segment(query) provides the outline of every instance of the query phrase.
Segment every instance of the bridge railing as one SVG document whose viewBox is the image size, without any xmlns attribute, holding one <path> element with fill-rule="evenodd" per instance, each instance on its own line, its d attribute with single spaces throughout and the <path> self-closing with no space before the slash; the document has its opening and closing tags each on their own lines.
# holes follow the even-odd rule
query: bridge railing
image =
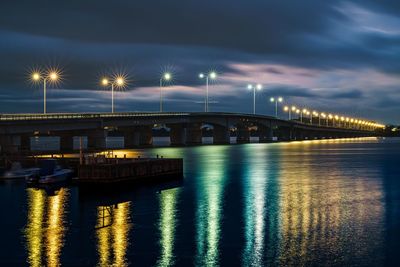
<svg viewBox="0 0 400 267">
<path fill-rule="evenodd" d="M 155 116 L 159 116 L 184 115 L 188 115 L 191 113 L 165 113 L 143 112 L 126 112 L 124 113 L 62 113 L 40 114 L 0 114 L 0 121 L 10 121 L 33 120 L 40 120 L 63 119 L 87 119 L 94 118 L 92 119 L 100 118 L 104 118 L 127 117 L 132 117 Z"/>
</svg>

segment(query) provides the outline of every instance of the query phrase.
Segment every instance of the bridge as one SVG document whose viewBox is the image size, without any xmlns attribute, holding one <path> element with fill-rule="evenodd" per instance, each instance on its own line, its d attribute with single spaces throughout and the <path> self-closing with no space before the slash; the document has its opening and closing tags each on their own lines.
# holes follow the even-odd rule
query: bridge
<svg viewBox="0 0 400 267">
<path fill-rule="evenodd" d="M 42 114 L 0 114 L 0 145 L 2 153 L 30 150 L 30 138 L 37 136 L 58 136 L 60 140 L 60 151 L 73 151 L 73 137 L 82 136 L 87 137 L 87 149 L 100 150 L 106 148 L 106 138 L 109 133 L 118 134 L 124 137 L 124 148 L 132 148 L 152 146 L 153 134 L 154 127 L 164 127 L 169 129 L 170 140 L 172 146 L 198 145 L 202 143 L 202 129 L 206 124 L 212 128 L 213 144 L 230 144 L 230 136 L 236 136 L 237 143 L 249 143 L 251 134 L 259 137 L 259 142 L 306 140 L 361 137 L 376 136 L 379 130 L 379 125 L 372 123 L 365 124 L 325 119 L 316 120 L 311 117 L 308 122 L 301 122 L 297 120 L 285 120 L 269 116 L 249 114 L 213 112 L 192 113 L 188 112 L 158 112 L 150 113 L 128 112 L 124 113 L 64 113 Z"/>
</svg>

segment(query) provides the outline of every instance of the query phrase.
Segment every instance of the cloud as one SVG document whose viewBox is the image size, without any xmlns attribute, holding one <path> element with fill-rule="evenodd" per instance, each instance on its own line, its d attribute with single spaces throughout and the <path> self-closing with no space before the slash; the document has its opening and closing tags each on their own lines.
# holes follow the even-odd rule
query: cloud
<svg viewBox="0 0 400 267">
<path fill-rule="evenodd" d="M 398 16 L 400 9 L 398 1 L 353 0 L 349 1 L 244 1 L 240 0 L 200 1 L 104 1 L 58 1 L 56 6 L 51 0 L 32 2 L 3 1 L 0 16 L 0 76 L 1 112 L 40 112 L 41 88 L 26 81 L 29 68 L 37 66 L 58 65 L 64 69 L 65 81 L 55 90 L 49 89 L 49 107 L 57 111 L 106 111 L 108 107 L 108 92 L 97 84 L 100 77 L 118 71 L 127 72 L 131 81 L 126 91 L 117 94 L 118 106 L 121 110 L 156 110 L 159 93 L 158 83 L 161 73 L 167 69 L 174 73 L 174 83 L 165 89 L 166 101 L 170 106 L 180 110 L 201 109 L 201 102 L 204 98 L 204 81 L 197 79 L 197 73 L 217 70 L 220 78 L 211 86 L 210 96 L 219 103 L 212 106 L 215 110 L 248 112 L 251 96 L 246 89 L 247 83 L 263 83 L 264 89 L 258 94 L 259 112 L 266 114 L 272 113 L 267 100 L 269 96 L 282 95 L 289 102 L 321 109 L 329 109 L 361 115 L 365 107 L 371 107 L 371 113 L 384 121 L 398 122 L 399 118 L 392 114 L 397 108 L 400 61 L 400 20 Z M 16 102 L 27 104 L 16 108 Z M 382 103 L 386 103 L 385 108 L 380 110 Z"/>
</svg>

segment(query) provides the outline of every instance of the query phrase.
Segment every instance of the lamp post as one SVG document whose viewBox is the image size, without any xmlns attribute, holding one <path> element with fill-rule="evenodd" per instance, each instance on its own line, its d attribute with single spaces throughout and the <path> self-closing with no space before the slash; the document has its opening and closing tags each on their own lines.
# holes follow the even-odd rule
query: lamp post
<svg viewBox="0 0 400 267">
<path fill-rule="evenodd" d="M 163 81 L 167 81 L 171 80 L 172 76 L 171 74 L 167 72 L 168 73 L 164 73 L 160 79 L 160 112 L 163 112 L 163 95 L 162 93 Z"/>
<path fill-rule="evenodd" d="M 32 80 L 35 82 L 43 81 L 43 94 L 44 92 L 43 99 L 43 114 L 46 114 L 47 112 L 47 81 L 54 82 L 56 82 L 59 78 L 59 74 L 58 72 L 54 70 L 51 70 L 47 72 L 46 75 L 43 75 L 39 72 L 34 72 L 32 75 Z"/>
<path fill-rule="evenodd" d="M 308 110 L 304 108 L 305 109 L 300 110 L 301 122 L 303 122 L 303 116 L 306 115 L 307 115 Z"/>
<path fill-rule="evenodd" d="M 256 114 L 256 90 L 260 90 L 262 89 L 262 85 L 260 84 L 258 84 L 254 86 L 251 84 L 250 84 L 247 86 L 248 90 L 253 90 L 253 114 Z"/>
<path fill-rule="evenodd" d="M 208 112 L 209 110 L 209 79 L 216 79 L 217 75 L 216 72 L 211 72 L 208 74 L 200 73 L 199 76 L 200 79 L 206 79 L 206 88 L 205 105 L 205 112 Z"/>
<path fill-rule="evenodd" d="M 288 112 L 288 119 L 291 120 L 292 118 L 292 112 L 296 112 L 297 108 L 294 106 L 288 107 L 290 106 L 285 106 L 284 109 L 285 112 Z"/>
<path fill-rule="evenodd" d="M 296 115 L 297 113 L 299 117 L 297 118 L 300 118 L 300 122 L 302 122 L 302 118 L 301 111 L 300 109 L 296 109 L 295 113 L 296 111 Z"/>
<path fill-rule="evenodd" d="M 325 123 L 327 127 L 328 126 L 327 119 L 327 118 L 326 114 L 322 112 L 321 114 L 320 114 L 323 119 L 325 119 Z"/>
<path fill-rule="evenodd" d="M 321 122 L 320 119 L 320 115 L 317 111 L 313 111 L 311 117 L 311 124 L 313 124 L 313 115 L 316 117 L 318 117 L 318 124 L 319 126 Z"/>
<path fill-rule="evenodd" d="M 281 97 L 275 97 L 277 98 L 271 97 L 270 99 L 270 103 L 271 101 L 272 103 L 275 102 L 275 117 L 278 117 L 278 101 L 279 103 L 283 102 L 283 98 Z"/>
<path fill-rule="evenodd" d="M 125 85 L 125 81 L 124 77 L 120 76 L 116 76 L 111 82 L 108 78 L 103 78 L 101 82 L 103 86 L 107 86 L 107 85 L 111 84 L 111 93 L 112 107 L 111 112 L 114 113 L 114 87 L 122 87 Z"/>
<path fill-rule="evenodd" d="M 332 126 L 334 126 L 333 115 L 332 114 L 328 114 L 327 125 L 328 127 L 329 125 L 329 119 L 333 120 L 332 121 Z"/>
</svg>

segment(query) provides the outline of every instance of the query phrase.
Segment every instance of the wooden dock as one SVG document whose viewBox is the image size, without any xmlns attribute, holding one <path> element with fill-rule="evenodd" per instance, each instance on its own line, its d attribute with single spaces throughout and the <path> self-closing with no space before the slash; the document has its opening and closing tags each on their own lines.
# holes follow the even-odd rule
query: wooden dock
<svg viewBox="0 0 400 267">
<path fill-rule="evenodd" d="M 82 184 L 107 184 L 127 182 L 151 182 L 157 180 L 162 180 L 170 178 L 177 179 L 181 179 L 183 176 L 183 160 L 179 158 L 130 158 L 96 158 L 92 161 L 87 161 L 77 166 L 77 178 L 73 181 Z"/>
</svg>

